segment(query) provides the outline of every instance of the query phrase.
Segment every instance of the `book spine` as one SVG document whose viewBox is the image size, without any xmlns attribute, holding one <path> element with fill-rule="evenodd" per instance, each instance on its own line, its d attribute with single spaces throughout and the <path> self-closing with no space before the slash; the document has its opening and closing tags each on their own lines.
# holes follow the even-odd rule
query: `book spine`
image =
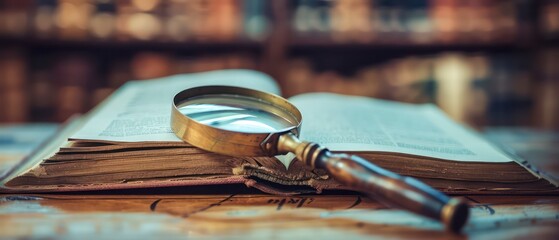
<svg viewBox="0 0 559 240">
<path fill-rule="evenodd" d="M 22 37 L 26 35 L 29 23 L 30 23 L 29 12 L 31 8 L 32 4 L 32 0 L 5 0 L 0 3 L 0 36 L 4 35 L 14 37 Z"/>
<path fill-rule="evenodd" d="M 53 66 L 52 77 L 55 81 L 56 91 L 55 102 L 56 108 L 55 120 L 61 122 L 66 120 L 74 114 L 77 113 L 83 113 L 89 105 L 90 97 L 90 92 L 93 87 L 96 76 L 93 60 L 86 56 L 82 55 L 69 55 L 64 58 L 59 59 Z"/>
<path fill-rule="evenodd" d="M 96 0 L 94 3 L 94 11 L 95 12 L 91 13 L 91 18 L 89 22 L 89 35 L 95 38 L 100 39 L 111 39 L 115 35 L 116 29 L 116 6 L 114 0 Z"/>
<path fill-rule="evenodd" d="M 65 39 L 86 39 L 88 36 L 89 22 L 94 9 L 91 7 L 92 0 L 85 1 L 63 0 L 59 0 L 58 3 L 57 10 L 55 14 L 56 21 L 55 21 L 58 32 L 58 37 Z"/>
<path fill-rule="evenodd" d="M 23 51 L 16 49 L 10 50 L 0 50 L 0 101 L 3 105 L 0 109 L 0 122 L 22 122 L 27 120 L 28 114 L 28 103 L 26 81 L 26 58 Z"/>
<path fill-rule="evenodd" d="M 269 18 L 268 7 L 269 7 L 266 1 L 254 0 L 244 0 L 242 4 L 242 9 L 244 18 L 243 21 L 243 32 L 245 36 L 249 39 L 256 40 L 260 41 L 265 39 L 270 33 L 270 27 L 271 23 Z"/>
<path fill-rule="evenodd" d="M 548 50 L 540 54 L 539 64 L 542 68 L 538 86 L 535 90 L 536 112 L 536 117 L 537 125 L 546 129 L 550 129 L 559 130 L 559 70 L 556 65 L 559 57 L 559 49 L 554 49 L 552 50 Z"/>
<path fill-rule="evenodd" d="M 57 1 L 37 1 L 33 10 L 32 18 L 31 31 L 34 37 L 41 39 L 42 38 L 50 38 L 54 37 L 56 30 L 56 21 Z"/>
</svg>

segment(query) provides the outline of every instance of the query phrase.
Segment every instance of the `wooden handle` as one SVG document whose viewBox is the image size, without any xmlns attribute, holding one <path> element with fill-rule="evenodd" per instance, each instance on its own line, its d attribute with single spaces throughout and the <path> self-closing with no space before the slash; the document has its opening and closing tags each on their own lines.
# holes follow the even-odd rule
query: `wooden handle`
<svg viewBox="0 0 559 240">
<path fill-rule="evenodd" d="M 377 166 L 370 162 L 357 156 L 344 154 L 335 154 L 315 143 L 300 141 L 294 134 L 288 133 L 280 136 L 278 142 L 278 152 L 293 152 L 299 160 L 314 168 L 321 168 L 327 170 L 334 179 L 343 184 L 365 193 L 389 205 L 406 210 L 443 222 L 448 230 L 459 233 L 469 217 L 469 208 L 466 202 L 457 198 L 451 198 L 414 178 L 402 176 Z"/>
<path fill-rule="evenodd" d="M 455 232 L 459 232 L 468 219 L 469 213 L 469 206 L 463 201 L 456 198 L 451 198 L 423 183 L 413 178 L 402 176 L 379 167 L 364 159 L 354 155 L 340 154 L 334 154 L 326 150 L 321 152 L 314 162 L 315 166 L 327 170 L 331 175 L 335 179 L 341 183 L 373 196 L 387 204 L 395 207 L 402 208 L 427 217 L 444 222 L 448 230 Z"/>
</svg>

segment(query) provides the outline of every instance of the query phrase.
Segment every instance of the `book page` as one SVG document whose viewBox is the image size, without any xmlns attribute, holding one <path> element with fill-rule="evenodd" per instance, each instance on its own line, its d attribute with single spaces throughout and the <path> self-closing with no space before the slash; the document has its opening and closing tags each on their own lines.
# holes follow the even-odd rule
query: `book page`
<svg viewBox="0 0 559 240">
<path fill-rule="evenodd" d="M 172 106 L 172 100 L 175 94 L 185 89 L 205 85 L 222 85 L 243 87 L 273 93 L 279 95 L 280 91 L 275 81 L 265 74 L 249 70 L 222 70 L 210 72 L 178 75 L 151 80 L 127 82 L 107 99 L 88 114 L 88 119 L 82 128 L 70 137 L 74 139 L 81 139 L 128 142 L 151 141 L 182 141 L 175 136 L 170 127 L 170 117 Z"/>
<path fill-rule="evenodd" d="M 450 160 L 463 161 L 490 162 L 511 162 L 509 158 L 475 133 L 449 119 L 442 111 L 432 104 L 417 105 L 393 102 L 362 97 L 355 97 L 324 93 L 312 93 L 295 96 L 289 100 L 300 109 L 303 116 L 301 139 L 316 142 L 334 151 L 375 151 L 403 153 Z"/>
</svg>

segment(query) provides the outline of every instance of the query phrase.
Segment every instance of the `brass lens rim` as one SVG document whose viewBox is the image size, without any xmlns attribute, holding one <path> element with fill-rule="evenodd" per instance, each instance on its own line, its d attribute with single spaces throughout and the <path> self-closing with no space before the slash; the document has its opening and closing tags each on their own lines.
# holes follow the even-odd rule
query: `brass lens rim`
<svg viewBox="0 0 559 240">
<path fill-rule="evenodd" d="M 277 141 L 280 135 L 290 132 L 298 136 L 299 134 L 302 121 L 302 116 L 299 110 L 285 99 L 277 95 L 251 89 L 231 86 L 203 86 L 184 90 L 176 94 L 173 100 L 171 118 L 171 128 L 177 137 L 190 144 L 205 150 L 222 154 L 234 156 L 272 156 L 278 154 L 277 147 Z M 273 114 L 283 115 L 288 120 L 293 123 L 293 126 L 273 132 L 263 133 L 253 133 L 239 132 L 222 129 L 206 125 L 184 115 L 179 110 L 180 106 L 186 103 L 190 100 L 196 99 L 207 95 L 227 95 L 237 97 L 243 97 L 256 100 L 280 110 L 280 111 Z"/>
</svg>

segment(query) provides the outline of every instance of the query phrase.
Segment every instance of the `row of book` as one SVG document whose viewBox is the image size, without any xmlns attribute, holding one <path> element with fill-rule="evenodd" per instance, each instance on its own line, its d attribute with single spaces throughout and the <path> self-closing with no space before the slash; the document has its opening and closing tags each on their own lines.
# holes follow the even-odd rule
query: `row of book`
<svg viewBox="0 0 559 240">
<path fill-rule="evenodd" d="M 197 40 L 228 41 L 243 39 L 261 40 L 267 37 L 275 23 L 271 2 L 256 0 L 62 0 L 5 0 L 0 3 L 0 34 L 17 37 L 32 36 L 40 38 L 71 39 L 87 40 L 91 39 L 173 41 Z M 535 4 L 539 18 L 537 25 L 545 34 L 557 35 L 559 23 L 559 4 L 554 1 L 535 2 L 527 0 L 426 0 L 404 1 L 376 0 L 347 0 L 341 1 L 319 0 L 295 0 L 284 3 L 290 6 L 289 11 L 283 13 L 291 18 L 292 29 L 296 36 L 315 38 L 326 35 L 336 41 L 358 41 L 363 42 L 402 39 L 420 42 L 437 41 L 461 41 L 465 39 L 485 40 L 506 39 L 512 36 L 520 36 L 523 28 L 535 27 L 530 22 L 533 14 L 532 9 Z"/>
<path fill-rule="evenodd" d="M 60 122 L 64 121 L 74 114 L 85 113 L 100 102 L 127 81 L 149 79 L 182 73 L 188 73 L 224 69 L 255 69 L 259 67 L 254 57 L 242 54 L 214 55 L 191 57 L 174 56 L 166 53 L 148 52 L 139 52 L 129 58 L 107 59 L 102 59 L 94 55 L 71 53 L 53 57 L 49 56 L 42 59 L 37 57 L 30 60 L 23 50 L 0 50 L 0 102 L 4 105 L 0 110 L 0 122 L 53 121 Z"/>
<path fill-rule="evenodd" d="M 320 36 L 326 36 L 335 41 L 357 42 L 406 40 L 416 42 L 436 42 L 474 40 L 482 41 L 507 39 L 512 36 L 519 36 L 519 30 L 530 26 L 529 19 L 531 7 L 534 2 L 522 0 L 472 0 L 468 1 L 452 0 L 419 0 L 411 1 L 365 0 L 331 1 L 324 0 L 296 0 L 293 5 L 293 12 L 292 29 L 297 36 L 314 39 Z M 541 11 L 548 12 L 547 5 L 541 5 Z"/>
<path fill-rule="evenodd" d="M 549 51 L 541 58 L 541 65 L 546 67 L 541 81 L 536 81 L 531 63 L 526 58 L 512 54 L 497 54 L 493 55 L 481 54 L 447 53 L 432 56 L 408 57 L 366 67 L 349 74 L 344 74 L 327 68 L 323 70 L 307 59 L 294 59 L 289 63 L 285 84 L 288 96 L 306 92 L 323 91 L 366 96 L 412 103 L 435 103 L 454 119 L 476 127 L 491 125 L 535 125 L 550 128 L 559 128 L 559 73 L 559 69 L 554 65 L 559 56 L 559 50 Z"/>
<path fill-rule="evenodd" d="M 131 0 L 124 1 L 114 0 L 41 0 L 33 1 L 7 0 L 0 3 L 0 34 L 20 37 L 29 35 L 41 38 L 48 38 L 80 40 L 99 39 L 176 41 L 210 39 L 217 41 L 226 41 L 238 39 L 247 39 L 260 40 L 266 37 L 270 29 L 269 6 L 265 1 L 255 0 Z"/>
<path fill-rule="evenodd" d="M 284 79 L 278 79 L 286 96 L 319 91 L 365 96 L 414 103 L 432 102 L 437 104 L 456 120 L 476 126 L 495 125 L 535 125 L 559 130 L 559 70 L 556 66 L 556 61 L 559 57 L 559 49 L 547 49 L 539 54 L 535 63 L 519 54 L 481 54 L 447 53 L 431 56 L 419 56 L 396 59 L 358 68 L 353 72 L 341 71 L 329 66 L 321 66 L 321 62 L 306 58 L 293 58 L 287 62 Z M 261 69 L 257 56 L 239 53 L 220 55 L 179 56 L 158 52 L 138 52 L 128 58 L 124 57 L 105 59 L 93 54 L 63 53 L 53 56 L 30 56 L 23 49 L 0 49 L 0 102 L 4 103 L 0 111 L 0 122 L 51 121 L 63 121 L 73 114 L 86 112 L 127 81 L 133 79 L 149 79 L 175 74 L 224 69 Z"/>
<path fill-rule="evenodd" d="M 539 27 L 541 32 L 544 37 L 548 38 L 552 38 L 559 39 L 559 1 L 547 0 L 541 9 L 541 13 L 539 19 Z"/>
<path fill-rule="evenodd" d="M 28 102 L 28 96 L 26 90 L 26 59 L 19 51 L 13 50 L 6 50 L 0 49 L 0 104 L 2 105 L 0 108 L 0 122 L 23 122 L 27 120 Z"/>
<path fill-rule="evenodd" d="M 557 59 L 559 59 L 559 49 L 544 51 L 540 54 L 539 60 L 537 64 L 541 69 L 540 75 L 538 75 L 537 83 L 539 87 L 536 92 L 537 96 L 536 101 L 536 116 L 538 116 L 538 120 L 537 125 L 549 129 L 559 129 L 559 69 L 557 66 Z"/>
</svg>

